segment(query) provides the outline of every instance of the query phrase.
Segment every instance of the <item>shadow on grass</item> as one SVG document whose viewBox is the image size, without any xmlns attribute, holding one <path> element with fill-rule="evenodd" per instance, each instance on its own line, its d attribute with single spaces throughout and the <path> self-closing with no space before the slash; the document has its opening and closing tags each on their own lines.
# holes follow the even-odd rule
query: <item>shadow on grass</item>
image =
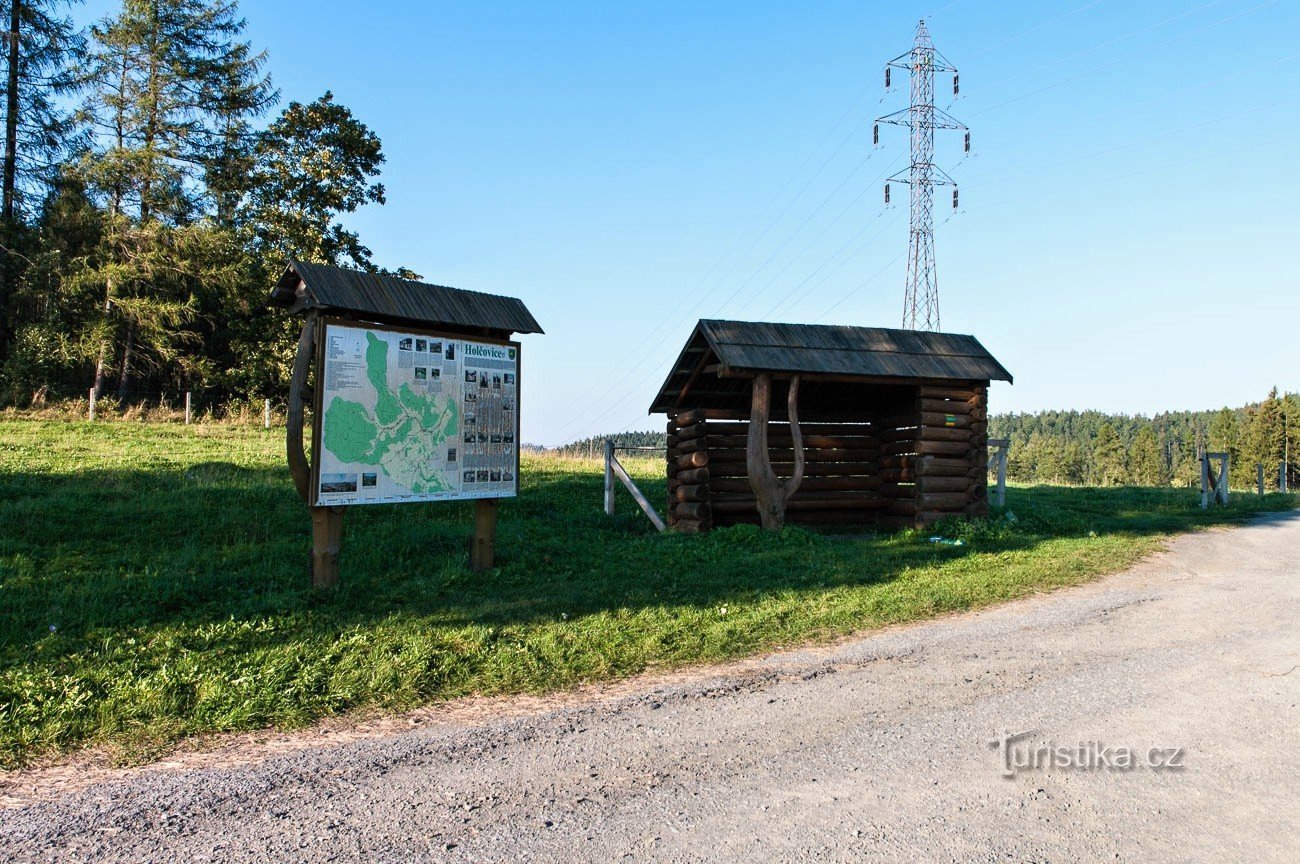
<svg viewBox="0 0 1300 864">
<path fill-rule="evenodd" d="M 1009 489 L 1007 509 L 1017 517 L 969 529 L 964 546 L 935 545 L 907 535 L 833 539 L 797 528 L 773 536 L 744 525 L 693 537 L 655 534 L 638 511 L 610 518 L 601 512 L 601 477 L 597 473 L 529 472 L 519 498 L 502 502 L 498 532 L 499 566 L 488 574 L 469 574 L 466 553 L 472 506 L 467 502 L 351 508 L 345 519 L 341 587 L 331 595 L 311 591 L 308 577 L 309 521 L 283 470 L 207 462 L 184 469 L 97 471 L 40 475 L 0 474 L 0 663 L 18 663 L 36 642 L 52 652 L 165 626 L 196 628 L 219 622 L 288 618 L 295 629 L 320 635 L 399 616 L 418 616 L 434 627 L 499 626 L 647 607 L 712 606 L 776 592 L 807 591 L 888 581 L 905 571 L 985 552 L 1023 551 L 1052 538 L 1110 535 L 1144 536 L 1243 519 L 1262 509 L 1287 509 L 1293 499 L 1236 495 L 1233 506 L 1202 511 L 1190 490 L 1034 487 Z M 643 482 L 651 501 L 663 498 L 663 480 Z M 266 631 L 267 641 L 283 638 L 283 627 Z"/>
</svg>

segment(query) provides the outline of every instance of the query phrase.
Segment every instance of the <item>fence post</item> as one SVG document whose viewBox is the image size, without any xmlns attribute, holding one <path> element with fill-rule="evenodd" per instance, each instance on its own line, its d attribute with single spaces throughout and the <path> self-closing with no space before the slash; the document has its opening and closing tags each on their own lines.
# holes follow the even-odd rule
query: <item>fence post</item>
<svg viewBox="0 0 1300 864">
<path fill-rule="evenodd" d="M 1201 505 L 1202 509 L 1208 509 L 1210 477 L 1209 460 L 1208 456 L 1203 452 L 1200 457 L 1201 469 Z"/>
<path fill-rule="evenodd" d="M 1286 461 L 1283 461 L 1279 466 L 1278 488 L 1280 493 L 1286 493 L 1289 491 L 1288 484 L 1287 470 L 1288 466 Z"/>
<path fill-rule="evenodd" d="M 269 398 L 264 400 L 264 428 L 269 429 L 271 428 L 271 402 Z"/>
<path fill-rule="evenodd" d="M 604 508 L 607 515 L 614 515 L 614 475 L 613 470 L 614 450 L 614 440 L 606 439 L 604 443 Z"/>
<path fill-rule="evenodd" d="M 1263 496 L 1265 492 L 1264 485 L 1264 468 L 1263 463 L 1257 463 L 1257 487 L 1259 496 Z"/>
<path fill-rule="evenodd" d="M 93 422 L 96 418 L 96 388 L 94 387 L 89 388 L 88 401 L 89 408 L 88 412 L 89 420 Z"/>
<path fill-rule="evenodd" d="M 191 392 L 186 390 L 184 405 L 184 421 L 185 425 L 190 425 L 192 418 L 192 407 Z"/>
</svg>

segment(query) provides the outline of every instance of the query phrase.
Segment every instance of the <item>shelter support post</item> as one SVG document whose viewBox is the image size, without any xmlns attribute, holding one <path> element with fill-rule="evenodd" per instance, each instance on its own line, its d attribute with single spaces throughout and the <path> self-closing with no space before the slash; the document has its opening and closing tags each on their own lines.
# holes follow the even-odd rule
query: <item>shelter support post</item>
<svg viewBox="0 0 1300 864">
<path fill-rule="evenodd" d="M 327 590 L 332 589 L 337 585 L 339 574 L 338 560 L 341 545 L 344 508 L 338 507 L 310 507 L 312 526 L 312 550 L 311 565 L 312 583 L 314 588 Z"/>
<path fill-rule="evenodd" d="M 472 572 L 482 572 L 490 569 L 494 566 L 495 548 L 495 537 L 497 520 L 498 502 L 494 497 L 475 500 L 474 532 L 471 539 L 470 558 L 470 568 Z"/>
<path fill-rule="evenodd" d="M 770 373 L 762 372 L 755 376 L 752 387 L 750 424 L 747 433 L 746 463 L 749 485 L 754 493 L 762 527 L 767 530 L 779 530 L 784 524 L 786 503 L 797 491 L 802 481 L 805 467 L 805 457 L 797 407 L 800 376 L 796 374 L 790 380 L 787 401 L 787 408 L 794 461 L 792 477 L 783 481 L 778 478 L 772 466 L 768 445 L 768 425 L 771 414 L 771 397 L 772 381 Z"/>
</svg>

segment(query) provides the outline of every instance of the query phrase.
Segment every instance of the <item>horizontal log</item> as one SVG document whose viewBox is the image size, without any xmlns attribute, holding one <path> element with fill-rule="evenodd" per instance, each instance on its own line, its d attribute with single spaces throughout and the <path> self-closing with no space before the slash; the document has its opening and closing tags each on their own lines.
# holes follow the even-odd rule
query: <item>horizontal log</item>
<svg viewBox="0 0 1300 864">
<path fill-rule="evenodd" d="M 971 445 L 967 442 L 957 442 L 927 441 L 921 441 L 907 442 L 901 441 L 882 446 L 881 453 L 887 455 L 909 454 L 954 457 L 967 456 Z"/>
<path fill-rule="evenodd" d="M 891 514 L 910 516 L 916 514 L 916 505 L 914 499 L 896 499 L 889 503 L 888 510 Z"/>
<path fill-rule="evenodd" d="M 852 449 L 871 448 L 877 446 L 879 439 L 872 435 L 835 435 L 804 435 L 803 440 L 804 449 Z M 731 435 L 715 434 L 711 424 L 708 438 L 710 449 L 746 448 L 749 438 L 743 434 Z M 769 430 L 769 449 L 791 449 L 793 445 L 793 437 L 783 428 L 780 432 Z"/>
<path fill-rule="evenodd" d="M 958 414 L 966 415 L 970 413 L 972 406 L 965 401 L 935 399 L 931 398 L 921 398 L 917 401 L 921 413 Z"/>
<path fill-rule="evenodd" d="M 932 412 L 922 412 L 921 417 L 922 425 L 944 428 L 970 428 L 972 421 L 968 415 L 960 414 Z"/>
<path fill-rule="evenodd" d="M 963 512 L 969 501 L 967 493 L 963 492 L 939 492 L 921 493 L 917 495 L 917 504 L 922 510 L 952 512 Z"/>
<path fill-rule="evenodd" d="M 711 508 L 708 502 L 680 502 L 674 507 L 673 511 L 676 519 L 683 520 L 707 521 L 711 516 Z"/>
<path fill-rule="evenodd" d="M 830 525 L 858 525 L 864 528 L 879 529 L 886 516 L 885 511 L 878 509 L 865 510 L 827 510 L 786 512 L 786 524 L 797 524 L 817 526 Z M 743 524 L 758 524 L 760 520 L 756 509 L 753 513 L 743 512 L 713 514 L 713 525 L 720 526 Z"/>
<path fill-rule="evenodd" d="M 676 444 L 675 449 L 682 453 L 689 453 L 708 450 L 710 447 L 711 438 L 702 436 L 689 440 L 681 441 Z"/>
<path fill-rule="evenodd" d="M 687 519 L 678 519 L 672 527 L 675 532 L 686 534 L 695 534 L 707 530 L 708 523 L 706 521 Z"/>
<path fill-rule="evenodd" d="M 923 386 L 918 389 L 921 397 L 936 399 L 957 399 L 965 401 L 977 395 L 975 388 L 950 388 Z"/>
<path fill-rule="evenodd" d="M 708 483 L 710 479 L 710 472 L 708 468 L 695 468 L 678 471 L 673 478 L 677 483 L 686 484 Z"/>
<path fill-rule="evenodd" d="M 919 478 L 918 484 L 922 492 L 934 493 L 941 492 L 961 492 L 969 494 L 969 490 L 974 489 L 975 482 L 972 478 L 961 476 L 944 477 L 940 476 L 924 476 Z"/>
<path fill-rule="evenodd" d="M 690 426 L 695 424 L 706 418 L 708 409 L 693 409 L 680 412 L 672 417 L 672 421 L 679 427 Z"/>
<path fill-rule="evenodd" d="M 676 488 L 674 492 L 675 499 L 680 502 L 692 502 L 707 501 L 710 496 L 710 487 L 705 484 L 694 484 L 692 485 L 683 485 Z"/>
<path fill-rule="evenodd" d="M 706 423 L 700 422 L 689 426 L 679 427 L 675 434 L 678 441 L 682 442 L 703 436 L 706 431 Z"/>
<path fill-rule="evenodd" d="M 929 456 L 917 457 L 915 468 L 920 476 L 975 476 L 979 470 L 967 459 L 958 459 Z"/>
<path fill-rule="evenodd" d="M 797 495 L 785 503 L 787 511 L 825 511 L 850 510 L 865 511 L 883 509 L 890 505 L 886 499 L 868 497 L 846 493 L 824 492 L 802 497 Z M 711 503 L 712 512 L 716 514 L 756 511 L 756 499 L 736 497 L 716 500 Z"/>
<path fill-rule="evenodd" d="M 864 449 L 842 449 L 834 450 L 818 448 L 805 448 L 805 461 L 873 461 L 880 455 L 876 448 Z M 710 463 L 723 462 L 738 462 L 743 464 L 746 460 L 746 451 L 742 448 L 716 449 L 711 447 L 709 451 Z M 793 461 L 793 448 L 768 447 L 768 455 L 774 461 Z"/>
<path fill-rule="evenodd" d="M 913 498 L 917 493 L 917 486 L 910 484 L 882 484 L 878 493 L 883 497 L 894 499 L 901 498 Z"/>
<path fill-rule="evenodd" d="M 884 484 L 909 483 L 915 482 L 920 478 L 915 470 L 910 468 L 891 468 L 881 469 L 878 474 Z"/>
<path fill-rule="evenodd" d="M 706 467 L 709 463 L 709 454 L 704 451 L 690 453 L 684 454 L 676 458 L 675 464 L 678 469 L 684 469 Z"/>
<path fill-rule="evenodd" d="M 873 461 L 840 462 L 834 461 L 808 461 L 805 465 L 805 477 L 820 476 L 832 477 L 839 476 L 877 476 L 877 464 Z M 744 462 L 713 461 L 710 465 L 710 476 L 716 479 L 724 477 L 731 478 L 748 476 L 747 468 Z M 777 474 L 783 477 L 791 476 L 793 469 L 793 461 L 774 461 L 772 465 Z"/>
<path fill-rule="evenodd" d="M 970 428 L 950 428 L 931 426 L 922 427 L 918 436 L 920 440 L 958 442 L 971 443 L 972 435 Z"/>
<path fill-rule="evenodd" d="M 846 435 L 850 436 L 873 435 L 877 428 L 872 424 L 863 422 L 847 423 L 817 423 L 801 421 L 799 425 L 802 433 L 806 435 Z M 747 435 L 750 423 L 746 422 L 710 421 L 708 425 L 709 434 L 728 435 Z M 789 424 L 782 422 L 769 422 L 769 437 L 779 434 L 789 435 Z"/>
<path fill-rule="evenodd" d="M 804 476 L 798 491 L 850 491 L 873 492 L 881 486 L 879 478 L 872 476 L 834 476 L 830 477 Z M 710 492 L 715 498 L 734 493 L 749 494 L 750 488 L 747 478 L 739 477 L 729 478 L 713 478 L 709 484 Z M 788 476 L 779 471 L 778 476 Z"/>
</svg>

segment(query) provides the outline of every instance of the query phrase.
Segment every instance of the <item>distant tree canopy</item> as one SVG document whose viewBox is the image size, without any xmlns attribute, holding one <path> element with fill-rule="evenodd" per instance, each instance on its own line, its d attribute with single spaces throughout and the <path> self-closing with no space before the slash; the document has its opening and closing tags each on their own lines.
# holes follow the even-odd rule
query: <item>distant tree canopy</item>
<svg viewBox="0 0 1300 864">
<path fill-rule="evenodd" d="M 288 258 L 375 270 L 369 249 L 337 220 L 366 204 L 385 202 L 377 177 L 384 160 L 380 138 L 329 93 L 309 103 L 292 102 L 277 116 L 267 117 L 280 98 L 267 73 L 268 58 L 243 39 L 245 23 L 234 0 L 123 0 L 116 11 L 79 33 L 66 13 L 78 0 L 0 0 L 2 22 L 18 35 L 18 52 L 5 49 L 6 117 L 0 240 L 0 400 L 20 404 L 37 394 L 84 395 L 88 387 L 129 402 L 194 388 L 217 400 L 283 395 L 294 337 L 292 323 L 268 312 L 264 297 Z"/>
</svg>

